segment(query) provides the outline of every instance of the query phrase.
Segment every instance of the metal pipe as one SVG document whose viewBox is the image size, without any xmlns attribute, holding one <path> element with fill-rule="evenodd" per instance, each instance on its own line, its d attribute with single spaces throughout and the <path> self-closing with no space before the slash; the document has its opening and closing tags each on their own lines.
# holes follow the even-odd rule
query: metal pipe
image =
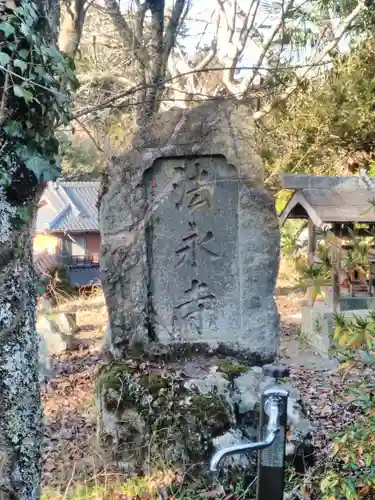
<svg viewBox="0 0 375 500">
<path fill-rule="evenodd" d="M 257 491 L 256 496 L 257 500 L 282 500 L 284 488 L 285 458 L 286 433 L 287 419 L 287 407 L 289 392 L 277 384 L 278 379 L 289 376 L 289 369 L 281 365 L 265 365 L 263 368 L 263 375 L 274 377 L 276 384 L 272 387 L 265 390 L 262 395 L 260 416 L 259 437 L 260 441 L 256 442 L 237 445 L 221 449 L 215 453 L 210 462 L 210 472 L 216 472 L 219 467 L 220 463 L 225 457 L 250 451 L 260 450 L 258 462 Z"/>
<path fill-rule="evenodd" d="M 211 459 L 210 464 L 210 472 L 217 472 L 220 463 L 225 457 L 236 454 L 245 453 L 252 450 L 260 450 L 268 447 L 272 445 L 276 438 L 279 429 L 275 429 L 270 432 L 269 433 L 264 441 L 247 443 L 245 444 L 235 445 L 219 450 L 215 453 Z"/>
<path fill-rule="evenodd" d="M 276 427 L 279 431 L 278 435 L 270 447 L 261 451 L 259 455 L 258 466 L 258 470 L 257 491 L 256 496 L 257 500 L 282 500 L 284 488 L 285 452 L 286 437 L 287 411 L 288 391 L 279 386 L 275 386 L 263 392 L 262 401 L 263 410 L 261 414 L 260 429 L 259 440 L 265 435 L 268 436 L 270 431 Z"/>
</svg>

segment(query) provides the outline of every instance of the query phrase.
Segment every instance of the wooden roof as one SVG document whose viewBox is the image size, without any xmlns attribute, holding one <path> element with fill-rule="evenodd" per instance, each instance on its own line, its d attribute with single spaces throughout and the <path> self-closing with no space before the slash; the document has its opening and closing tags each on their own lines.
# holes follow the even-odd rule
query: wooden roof
<svg viewBox="0 0 375 500">
<path fill-rule="evenodd" d="M 331 177 L 285 174 L 282 177 L 282 186 L 286 189 L 295 190 L 287 205 L 280 215 L 280 221 L 283 225 L 287 218 L 302 219 L 311 219 L 315 226 L 321 227 L 329 223 L 348 223 L 352 222 L 375 223 L 375 208 L 371 203 L 375 198 L 375 181 L 366 176 L 348 177 Z"/>
</svg>

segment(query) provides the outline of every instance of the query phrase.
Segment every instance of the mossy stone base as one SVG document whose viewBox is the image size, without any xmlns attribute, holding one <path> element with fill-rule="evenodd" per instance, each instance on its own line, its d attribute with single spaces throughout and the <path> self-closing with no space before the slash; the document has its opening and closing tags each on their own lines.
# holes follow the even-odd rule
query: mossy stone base
<svg viewBox="0 0 375 500">
<path fill-rule="evenodd" d="M 275 382 L 268 377 L 263 377 L 261 368 L 247 366 L 232 359 L 198 357 L 167 363 L 163 360 L 112 362 L 103 367 L 98 377 L 96 394 L 99 422 L 98 429 L 102 446 L 109 448 L 118 466 L 128 473 L 149 473 L 155 469 L 192 470 L 201 477 L 208 474 L 208 462 L 213 452 L 224 447 L 246 441 L 250 437 L 257 440 L 261 393 Z M 310 433 L 310 424 L 303 409 L 298 392 L 289 386 L 288 417 L 288 440 L 287 451 L 292 461 L 305 437 Z M 255 471 L 254 463 L 256 456 L 237 455 L 223 462 L 225 471 L 231 471 L 226 477 L 231 480 L 238 475 L 243 476 L 244 472 Z"/>
<path fill-rule="evenodd" d="M 99 431 L 102 445 L 111 446 L 114 458 L 129 472 L 143 472 L 156 463 L 176 467 L 189 464 L 206 463 L 212 450 L 212 440 L 229 430 L 235 421 L 231 407 L 223 396 L 213 391 L 203 394 L 186 387 L 186 380 L 175 372 L 162 369 L 156 365 L 148 364 L 122 363 L 116 362 L 104 366 L 98 378 L 96 396 L 99 413 Z"/>
</svg>

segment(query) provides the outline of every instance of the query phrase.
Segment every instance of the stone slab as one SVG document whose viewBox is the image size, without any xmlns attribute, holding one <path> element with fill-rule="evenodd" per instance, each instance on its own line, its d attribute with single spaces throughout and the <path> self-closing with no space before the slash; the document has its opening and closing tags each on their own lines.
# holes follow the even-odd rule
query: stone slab
<svg viewBox="0 0 375 500">
<path fill-rule="evenodd" d="M 112 156 L 99 196 L 102 249 L 101 263 L 102 281 L 109 313 L 113 356 L 120 358 L 141 343 L 153 350 L 172 347 L 180 353 L 189 344 L 197 344 L 197 349 L 207 351 L 218 350 L 241 355 L 258 363 L 274 360 L 279 342 L 279 321 L 274 299 L 279 256 L 279 227 L 273 200 L 263 187 L 263 168 L 254 143 L 254 126 L 246 107 L 224 100 L 204 104 L 193 109 L 174 109 L 156 116 L 135 137 L 128 153 L 118 158 Z M 210 208 L 204 215 L 200 212 L 210 201 L 213 186 L 216 193 Z M 196 162 L 202 162 L 205 172 L 196 170 Z"/>
<path fill-rule="evenodd" d="M 365 309 L 374 310 L 375 308 L 375 297 L 361 296 L 357 296 L 353 297 L 347 296 L 349 297 L 340 297 L 340 307 L 341 311 L 360 310 L 367 310 Z"/>
<path fill-rule="evenodd" d="M 49 355 L 60 354 L 66 350 L 74 349 L 76 340 L 74 336 L 71 332 L 68 334 L 60 330 L 57 322 L 49 318 L 43 316 L 38 319 L 37 324 L 37 331 L 40 336 L 43 340 L 45 350 Z"/>
<path fill-rule="evenodd" d="M 239 240 L 238 213 L 239 187 L 234 169 L 228 166 L 224 158 L 203 157 L 198 159 L 167 159 L 157 161 L 154 167 L 147 172 L 146 183 L 149 202 L 156 196 L 160 196 L 170 178 L 174 177 L 175 188 L 160 206 L 148 227 L 147 249 L 155 333 L 160 342 L 168 343 L 172 341 L 220 342 L 241 329 L 242 320 L 240 307 L 241 289 L 239 258 Z"/>
<path fill-rule="evenodd" d="M 258 352 L 265 356 L 273 356 L 277 348 L 278 318 L 273 299 L 273 284 L 276 276 L 278 257 L 278 233 L 277 222 L 273 215 L 272 201 L 263 191 L 250 189 L 241 182 L 234 167 L 230 166 L 222 156 L 204 156 L 157 160 L 152 168 L 146 171 L 144 179 L 149 205 L 156 199 L 162 197 L 168 185 L 172 183 L 173 188 L 156 210 L 146 229 L 146 246 L 148 270 L 148 287 L 153 330 L 158 342 L 166 344 L 186 342 L 218 345 L 223 344 L 234 350 L 245 350 L 253 354 Z"/>
<path fill-rule="evenodd" d="M 37 321 L 37 330 L 40 336 L 42 337 L 47 354 L 59 354 L 63 352 L 67 349 L 67 344 L 62 338 L 61 333 L 55 321 L 49 319 L 43 316 Z"/>
<path fill-rule="evenodd" d="M 67 335 L 75 335 L 78 331 L 79 329 L 77 325 L 76 313 L 69 313 L 63 312 L 56 315 L 56 322 L 60 330 L 66 334 Z"/>
</svg>

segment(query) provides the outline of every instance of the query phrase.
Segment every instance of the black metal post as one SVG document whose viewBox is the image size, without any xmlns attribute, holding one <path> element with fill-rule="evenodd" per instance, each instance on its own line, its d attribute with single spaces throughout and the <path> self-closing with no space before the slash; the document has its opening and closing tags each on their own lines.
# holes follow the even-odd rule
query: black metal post
<svg viewBox="0 0 375 500">
<path fill-rule="evenodd" d="M 278 379 L 289 376 L 289 369 L 285 366 L 272 364 L 263 366 L 263 375 L 274 378 L 276 384 L 265 390 L 261 399 L 259 442 L 249 442 L 231 446 L 218 450 L 210 460 L 210 470 L 216 473 L 224 457 L 259 450 L 258 465 L 257 492 L 256 500 L 283 500 L 284 488 L 285 460 L 287 416 L 287 407 L 289 392 L 277 383 Z"/>
<path fill-rule="evenodd" d="M 273 428 L 277 429 L 276 439 L 269 447 L 260 451 L 258 461 L 257 500 L 283 500 L 285 465 L 286 430 L 287 422 L 287 413 L 288 391 L 276 385 L 268 389 L 263 393 L 261 403 L 260 440 L 263 440 Z"/>
</svg>

